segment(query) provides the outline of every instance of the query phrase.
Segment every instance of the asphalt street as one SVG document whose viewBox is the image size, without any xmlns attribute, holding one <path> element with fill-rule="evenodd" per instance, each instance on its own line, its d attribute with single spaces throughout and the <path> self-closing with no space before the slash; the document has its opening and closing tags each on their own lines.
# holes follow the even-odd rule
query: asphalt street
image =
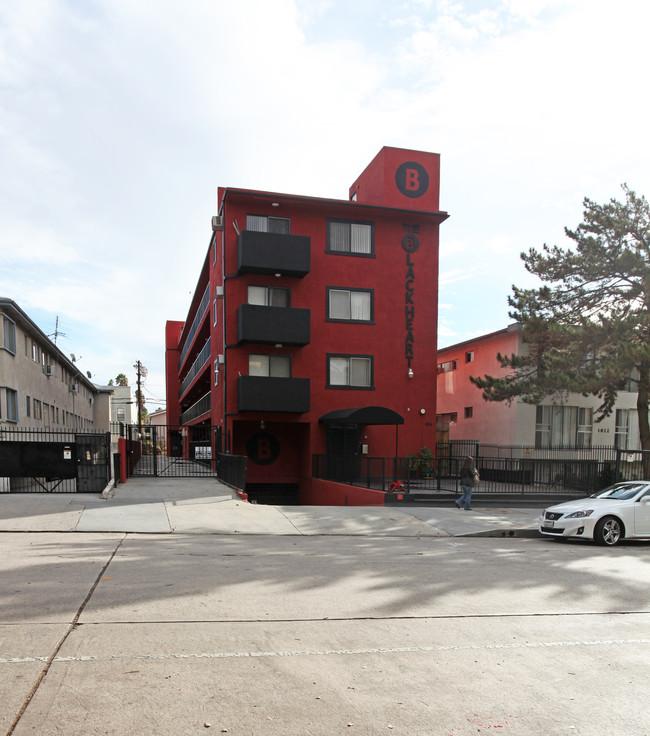
<svg viewBox="0 0 650 736">
<path fill-rule="evenodd" d="M 215 530 L 216 508 L 204 513 L 210 532 L 42 531 L 35 523 L 67 525 L 79 509 L 33 513 L 26 529 L 0 533 L 0 733 L 21 735 L 170 734 L 222 733 L 251 735 L 400 734 L 435 736 L 467 736 L 478 733 L 650 735 L 647 701 L 647 665 L 650 655 L 650 544 L 637 542 L 606 550 L 585 542 L 563 543 L 533 536 L 485 536 L 485 524 L 474 533 L 452 534 L 430 523 L 446 524 L 442 511 L 424 509 L 404 521 L 393 509 L 323 510 L 327 532 L 318 532 L 317 514 L 305 508 L 290 534 L 262 529 L 288 514 L 245 504 L 233 497 L 221 501 L 233 519 L 240 507 L 249 532 Z M 2 524 L 18 526 L 17 502 L 0 498 Z M 183 513 L 183 506 L 217 506 L 212 495 L 191 503 L 180 497 L 163 501 Z M 198 525 L 194 512 L 186 512 L 182 526 Z M 491 515 L 510 524 L 512 512 Z"/>
</svg>

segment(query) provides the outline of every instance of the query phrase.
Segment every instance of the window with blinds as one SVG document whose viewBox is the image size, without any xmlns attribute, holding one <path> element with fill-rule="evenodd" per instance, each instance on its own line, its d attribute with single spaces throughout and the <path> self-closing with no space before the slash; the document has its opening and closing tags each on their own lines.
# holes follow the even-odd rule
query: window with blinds
<svg viewBox="0 0 650 736">
<path fill-rule="evenodd" d="M 367 388 L 371 388 L 373 380 L 373 360 L 372 356 L 332 355 L 327 357 L 328 363 L 328 387 Z"/>
<path fill-rule="evenodd" d="M 328 287 L 328 319 L 331 320 L 357 322 L 371 322 L 373 319 L 373 294 L 371 290 L 351 289 L 344 289 Z"/>
<path fill-rule="evenodd" d="M 535 444 L 536 448 L 562 447 L 569 448 L 588 448 L 592 446 L 593 419 L 593 410 L 587 407 L 565 406 L 540 406 L 536 407 L 536 427 Z"/>
<path fill-rule="evenodd" d="M 247 295 L 248 303 L 263 306 L 269 306 L 290 307 L 290 290 L 286 288 L 272 287 L 249 285 Z"/>
<path fill-rule="evenodd" d="M 275 233 L 278 234 L 290 234 L 290 220 L 286 218 L 273 217 L 269 216 L 252 215 L 248 214 L 246 221 L 246 229 L 251 231 Z"/>
<path fill-rule="evenodd" d="M 327 252 L 341 254 L 368 256 L 374 255 L 374 229 L 372 223 L 364 223 L 334 220 L 329 220 L 327 224 Z"/>
<path fill-rule="evenodd" d="M 291 377 L 291 356 L 256 354 L 251 354 L 249 357 L 249 375 L 261 377 L 282 377 L 287 378 Z"/>
</svg>

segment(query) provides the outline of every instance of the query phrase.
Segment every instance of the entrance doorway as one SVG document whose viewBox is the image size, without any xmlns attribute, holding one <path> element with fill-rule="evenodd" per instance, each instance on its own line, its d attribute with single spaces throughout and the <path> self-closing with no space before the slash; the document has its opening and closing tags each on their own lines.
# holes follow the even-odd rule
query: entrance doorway
<svg viewBox="0 0 650 736">
<path fill-rule="evenodd" d="M 345 482 L 350 482 L 359 475 L 360 453 L 360 427 L 356 424 L 328 424 L 326 435 L 326 460 L 328 477 L 333 480 L 337 480 Z"/>
</svg>

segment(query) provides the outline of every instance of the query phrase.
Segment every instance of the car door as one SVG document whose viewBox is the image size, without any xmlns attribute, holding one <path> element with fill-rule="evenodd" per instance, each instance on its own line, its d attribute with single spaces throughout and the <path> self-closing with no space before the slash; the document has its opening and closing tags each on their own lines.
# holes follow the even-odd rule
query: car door
<svg viewBox="0 0 650 736">
<path fill-rule="evenodd" d="M 640 536 L 650 536 L 650 489 L 647 489 L 640 498 L 635 503 L 635 535 Z"/>
</svg>

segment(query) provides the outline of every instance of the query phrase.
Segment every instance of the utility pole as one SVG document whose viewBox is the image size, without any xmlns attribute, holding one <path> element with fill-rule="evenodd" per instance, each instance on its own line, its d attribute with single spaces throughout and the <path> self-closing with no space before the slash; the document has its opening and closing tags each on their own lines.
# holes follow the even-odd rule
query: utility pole
<svg viewBox="0 0 650 736">
<path fill-rule="evenodd" d="M 137 377 L 137 392 L 136 399 L 138 410 L 138 424 L 139 432 L 142 433 L 142 421 L 144 405 L 144 399 L 142 391 L 142 380 L 147 376 L 147 369 L 139 360 L 132 366 L 136 369 Z"/>
</svg>

